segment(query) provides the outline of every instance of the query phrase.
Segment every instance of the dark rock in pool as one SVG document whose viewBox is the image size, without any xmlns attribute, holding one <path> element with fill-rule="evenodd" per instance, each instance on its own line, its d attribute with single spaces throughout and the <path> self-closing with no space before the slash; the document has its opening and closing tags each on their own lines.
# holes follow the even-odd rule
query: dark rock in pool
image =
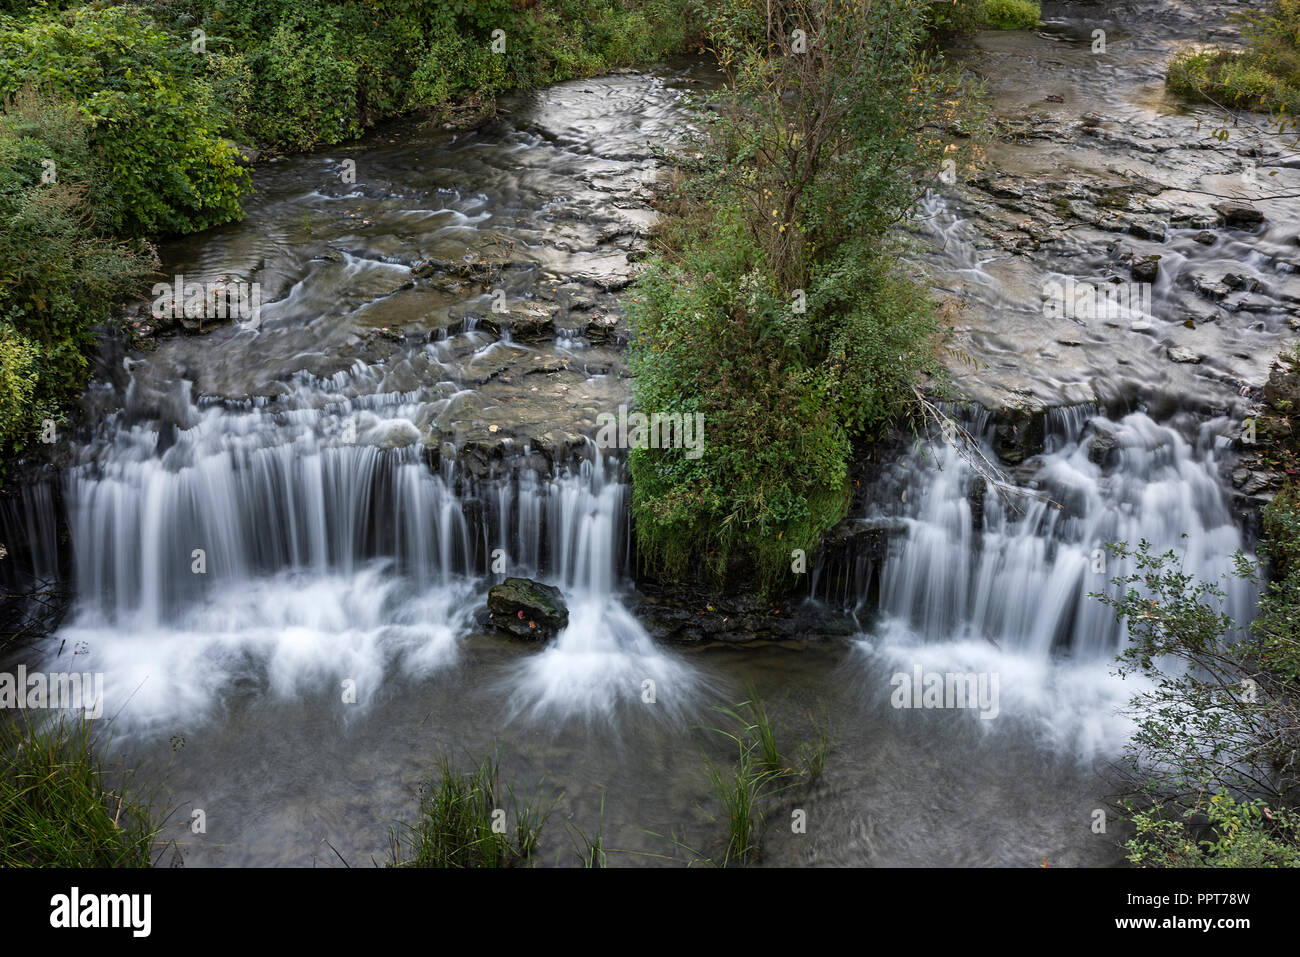
<svg viewBox="0 0 1300 957">
<path fill-rule="evenodd" d="M 533 640 L 545 640 L 553 637 L 569 624 L 568 610 L 559 588 L 528 579 L 509 578 L 489 590 L 487 601 L 490 625 L 515 637 Z"/>
<path fill-rule="evenodd" d="M 1265 217 L 1262 212 L 1250 204 L 1237 201 L 1230 200 L 1212 204 L 1211 208 L 1215 210 L 1226 224 L 1233 226 L 1243 226 L 1257 224 L 1264 221 Z"/>
</svg>

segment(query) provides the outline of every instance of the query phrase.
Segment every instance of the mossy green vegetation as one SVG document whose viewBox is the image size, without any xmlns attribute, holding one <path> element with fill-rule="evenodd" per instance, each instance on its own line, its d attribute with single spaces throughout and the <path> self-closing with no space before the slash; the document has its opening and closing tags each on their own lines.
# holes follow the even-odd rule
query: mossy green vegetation
<svg viewBox="0 0 1300 957">
<path fill-rule="evenodd" d="M 108 748 L 91 719 L 58 719 L 41 722 L 6 718 L 0 721 L 0 867 L 148 867 L 154 863 L 164 814 L 157 802 L 158 789 L 143 786 L 127 770 L 106 766 L 102 755 Z"/>
<path fill-rule="evenodd" d="M 924 53 L 928 12 L 902 0 L 872 3 L 836 0 L 815 10 L 799 0 L 757 6 L 737 0 L 716 6 L 709 33 L 729 80 L 695 158 L 684 163 L 685 178 L 658 238 L 661 252 L 643 272 L 629 306 L 636 333 L 629 352 L 637 408 L 650 413 L 700 413 L 705 424 L 703 454 L 693 458 L 680 449 L 637 448 L 630 453 L 637 541 L 646 570 L 664 579 L 698 576 L 720 582 L 744 578 L 769 591 L 784 586 L 799 552 L 811 557 L 825 531 L 844 515 L 850 499 L 848 465 L 854 444 L 912 411 L 916 384 L 938 374 L 944 327 L 918 275 L 902 266 L 896 230 L 929 185 L 964 158 L 961 147 L 934 134 L 937 128 L 977 130 L 981 118 L 955 75 Z"/>
<path fill-rule="evenodd" d="M 18 451 L 34 442 L 46 422 L 56 422 L 64 403 L 82 387 L 95 328 L 109 320 L 114 302 L 138 291 L 157 263 L 151 247 L 142 241 L 115 239 L 100 227 L 101 217 L 112 218 L 120 208 L 109 190 L 110 176 L 93 140 L 93 121 L 69 101 L 26 87 L 7 98 L 0 124 L 0 296 L 0 449 Z"/>
<path fill-rule="evenodd" d="M 982 29 L 1016 30 L 1033 29 L 1038 25 L 1041 15 L 1041 5 L 1039 0 L 935 0 L 932 4 L 934 24 L 938 29 L 958 31 Z"/>
<path fill-rule="evenodd" d="M 1266 9 L 1233 14 L 1241 23 L 1245 49 L 1190 49 L 1179 52 L 1170 63 L 1167 76 L 1168 89 L 1185 97 L 1229 108 L 1251 109 L 1294 117 L 1300 113 L 1300 0 L 1275 0 Z"/>
</svg>

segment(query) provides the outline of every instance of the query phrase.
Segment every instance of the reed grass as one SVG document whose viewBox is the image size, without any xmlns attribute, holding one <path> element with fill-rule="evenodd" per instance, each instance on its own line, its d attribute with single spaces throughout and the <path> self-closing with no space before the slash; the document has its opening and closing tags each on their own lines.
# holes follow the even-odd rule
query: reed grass
<svg viewBox="0 0 1300 957">
<path fill-rule="evenodd" d="M 439 758 L 437 780 L 430 779 L 420 805 L 419 818 L 415 824 L 400 823 L 390 828 L 390 867 L 489 868 L 517 866 L 529 862 L 539 845 L 540 835 L 553 808 L 525 796 L 519 797 L 512 786 L 501 784 L 499 759 L 494 752 L 483 758 L 470 772 L 458 772 L 445 754 Z"/>
<path fill-rule="evenodd" d="M 104 764 L 110 740 L 106 732 L 96 727 L 93 719 L 57 717 L 40 720 L 26 716 L 0 721 L 0 867 L 45 867 L 100 868 L 149 867 L 154 863 L 157 838 L 167 815 L 158 799 L 159 786 L 137 783 L 134 771 Z"/>
</svg>

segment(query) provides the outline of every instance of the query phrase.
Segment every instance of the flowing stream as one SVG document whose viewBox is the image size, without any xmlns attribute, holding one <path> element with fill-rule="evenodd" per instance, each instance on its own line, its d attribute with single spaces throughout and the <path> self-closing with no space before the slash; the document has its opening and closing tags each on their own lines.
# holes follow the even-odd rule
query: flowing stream
<svg viewBox="0 0 1300 957">
<path fill-rule="evenodd" d="M 989 241 L 996 212 L 975 188 L 955 188 L 928 199 L 919 229 L 935 288 L 965 298 L 960 330 L 976 364 L 955 369 L 962 422 L 995 459 L 999 409 L 1011 403 L 1039 417 L 1043 442 L 1008 473 L 1028 494 L 1001 499 L 941 436 L 929 436 L 875 477 L 852 523 L 893 530 L 882 554 L 856 556 L 857 576 L 830 604 L 850 606 L 860 626 L 854 639 L 676 646 L 656 642 L 631 610 L 635 568 L 623 461 L 593 444 L 595 416 L 628 401 L 620 296 L 652 222 L 653 147 L 672 145 L 686 116 L 680 98 L 713 77 L 692 63 L 571 83 L 511 100 L 500 118 L 470 134 L 399 121 L 336 153 L 301 156 L 261 168 L 246 221 L 168 246 L 166 270 L 201 282 L 234 275 L 263 283 L 262 323 L 165 338 L 150 352 L 107 351 L 86 402 L 90 422 L 58 483 L 32 486 L 0 509 L 0 536 L 23 546 L 4 574 L 57 575 L 61 556 L 77 597 L 59 632 L 23 660 L 46 671 L 102 671 L 117 751 L 166 777 L 170 801 L 206 812 L 205 835 L 179 826 L 165 864 L 362 865 L 387 856 L 389 823 L 410 818 L 440 750 L 464 761 L 497 747 L 505 777 L 557 800 L 544 862 L 575 863 L 562 822 L 605 837 L 612 865 L 679 864 L 722 838 L 704 762 L 734 758 L 711 710 L 758 690 L 790 734 L 811 734 L 813 714 L 829 715 L 836 732 L 824 778 L 772 812 L 764 863 L 1065 866 L 1119 863 L 1118 834 L 1094 835 L 1091 813 L 1110 793 L 1104 771 L 1132 730 L 1120 710 L 1136 686 L 1110 673 L 1125 634 L 1092 594 L 1127 569 L 1102 546 L 1117 541 L 1178 549 L 1185 569 L 1218 580 L 1252 543 L 1228 481 L 1243 381 L 1258 385 L 1284 331 L 1296 256 L 1281 249 L 1297 218 L 1278 209 L 1263 235 L 1203 242 L 1173 235 L 1150 315 L 1071 332 L 1068 347 L 1037 309 L 1044 280 L 1110 262 L 1104 235 L 1041 254 Z M 1149 87 L 1173 41 L 1197 33 L 1182 4 L 1132 4 L 1103 16 L 1095 4 L 1046 3 L 1043 34 L 983 35 L 961 54 L 988 78 L 1004 114 L 1023 110 L 1008 77 L 1029 59 L 1051 88 L 1070 87 L 1174 135 L 1191 135 L 1198 118 L 1154 101 Z M 1260 275 L 1269 291 L 1252 307 L 1224 313 L 1196 348 L 1220 359 L 1174 367 L 1162 351 L 1183 341 L 1184 274 L 1228 261 Z M 559 585 L 570 606 L 570 626 L 544 648 L 486 633 L 479 613 L 487 586 L 509 573 Z M 981 708 L 896 707 L 896 676 L 959 673 L 996 680 L 996 699 Z M 1007 169 L 1051 165 L 1065 148 L 1050 138 L 994 153 Z M 1090 23 L 1111 23 L 1114 52 L 1102 68 L 1085 60 Z M 1246 619 L 1255 594 L 1229 582 L 1228 611 Z M 1103 169 L 1132 147 L 1115 138 L 1088 161 Z M 517 310 L 501 323 L 491 307 L 499 289 Z M 808 810 L 807 834 L 785 825 L 793 808 Z M 342 159 L 355 160 L 356 183 L 341 180 Z"/>
</svg>

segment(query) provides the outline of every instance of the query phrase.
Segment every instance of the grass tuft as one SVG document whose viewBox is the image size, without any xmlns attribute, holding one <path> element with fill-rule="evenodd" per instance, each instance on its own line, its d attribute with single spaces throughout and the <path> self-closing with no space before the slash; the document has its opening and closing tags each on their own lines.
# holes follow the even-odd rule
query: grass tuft
<svg viewBox="0 0 1300 957">
<path fill-rule="evenodd" d="M 499 760 L 494 753 L 485 757 L 471 772 L 456 772 L 447 756 L 439 757 L 439 779 L 429 781 L 422 798 L 419 819 L 415 825 L 403 823 L 390 828 L 390 867 L 487 868 L 518 866 L 529 861 L 538 847 L 541 833 L 553 807 L 518 797 L 510 784 L 503 788 L 499 779 Z"/>
<path fill-rule="evenodd" d="M 132 788 L 130 771 L 105 767 L 100 755 L 108 748 L 108 739 L 99 740 L 92 719 L 57 719 L 38 722 L 25 718 L 0 721 L 0 867 L 149 867 L 153 864 L 155 843 L 164 817 L 155 813 L 156 791 L 152 788 Z"/>
</svg>

